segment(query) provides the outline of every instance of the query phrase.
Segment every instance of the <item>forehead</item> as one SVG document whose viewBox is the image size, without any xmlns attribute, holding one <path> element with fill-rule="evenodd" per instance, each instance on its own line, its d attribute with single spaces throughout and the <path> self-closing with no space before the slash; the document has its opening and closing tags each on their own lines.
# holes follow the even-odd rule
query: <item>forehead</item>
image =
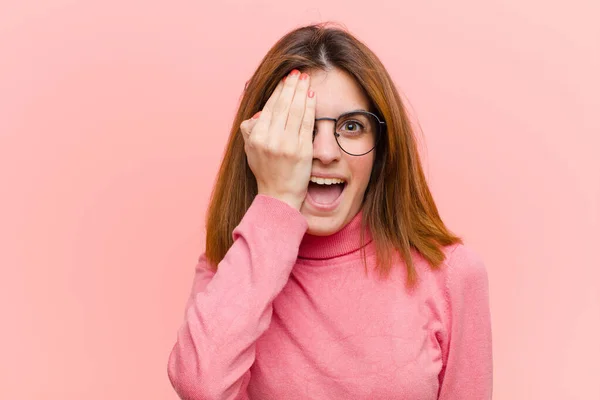
<svg viewBox="0 0 600 400">
<path fill-rule="evenodd" d="M 369 106 L 369 100 L 365 92 L 352 76 L 345 71 L 336 68 L 328 71 L 318 70 L 309 70 L 305 71 L 311 78 L 310 86 L 316 93 L 317 97 L 316 114 L 315 118 L 330 117 L 336 117 L 343 113 L 354 110 L 361 109 L 368 110 Z"/>
</svg>

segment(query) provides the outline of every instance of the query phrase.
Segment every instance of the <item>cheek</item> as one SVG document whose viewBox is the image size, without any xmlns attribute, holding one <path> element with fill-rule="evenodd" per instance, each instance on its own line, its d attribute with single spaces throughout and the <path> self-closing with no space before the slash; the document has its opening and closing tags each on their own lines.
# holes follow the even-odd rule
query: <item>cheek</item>
<svg viewBox="0 0 600 400">
<path fill-rule="evenodd" d="M 358 157 L 350 163 L 351 174 L 353 183 L 354 189 L 361 192 L 365 190 L 369 182 L 370 177 L 374 158 L 371 152 L 368 156 Z"/>
</svg>

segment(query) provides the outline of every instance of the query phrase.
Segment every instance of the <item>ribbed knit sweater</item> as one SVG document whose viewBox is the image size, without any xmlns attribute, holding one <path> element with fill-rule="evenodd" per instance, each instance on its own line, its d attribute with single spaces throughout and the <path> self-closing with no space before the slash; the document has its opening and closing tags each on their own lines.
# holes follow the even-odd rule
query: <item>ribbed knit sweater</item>
<svg viewBox="0 0 600 400">
<path fill-rule="evenodd" d="M 368 264 L 366 274 L 361 255 L 360 230 L 362 211 L 337 233 L 323 238 L 307 234 L 307 221 L 297 210 L 274 198 L 258 194 L 233 233 L 234 243 L 214 273 L 203 252 L 199 257 L 184 318 L 168 361 L 168 377 L 181 399 L 282 400 L 304 399 L 337 400 L 381 399 L 442 400 L 475 400 L 492 399 L 492 349 L 487 271 L 479 256 L 466 246 L 459 244 L 443 248 L 446 258 L 441 268 L 435 270 L 415 251 L 412 255 L 420 281 L 414 290 L 406 290 L 406 266 L 398 255 L 389 278 L 383 280 L 375 271 L 375 248 L 370 232 L 366 232 L 365 248 Z"/>
</svg>

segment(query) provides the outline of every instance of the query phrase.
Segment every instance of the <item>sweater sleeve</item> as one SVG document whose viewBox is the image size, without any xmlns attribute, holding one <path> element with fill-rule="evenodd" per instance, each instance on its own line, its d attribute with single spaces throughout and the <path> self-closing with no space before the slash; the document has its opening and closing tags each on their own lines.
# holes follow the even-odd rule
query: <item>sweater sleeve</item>
<svg viewBox="0 0 600 400">
<path fill-rule="evenodd" d="M 443 365 L 440 375 L 440 383 L 439 400 L 457 400 L 461 399 L 478 400 L 488 400 L 492 398 L 492 351 L 491 318 L 489 306 L 489 292 L 487 271 L 481 259 L 463 245 L 459 245 L 449 257 L 446 281 L 446 294 L 445 333 L 441 341 Z"/>
<path fill-rule="evenodd" d="M 286 284 L 297 257 L 300 243 L 307 229 L 307 221 L 299 212 L 282 201 L 263 195 L 257 195 L 239 224 L 232 233 L 234 242 L 214 273 L 210 269 L 204 252 L 199 258 L 195 271 L 193 286 L 186 308 L 184 320 L 177 334 L 177 340 L 170 353 L 167 370 L 170 381 L 180 398 L 187 400 L 229 399 L 234 400 L 248 399 L 247 388 L 250 378 L 250 368 L 255 359 L 255 343 L 270 325 L 272 314 L 272 302 Z"/>
</svg>

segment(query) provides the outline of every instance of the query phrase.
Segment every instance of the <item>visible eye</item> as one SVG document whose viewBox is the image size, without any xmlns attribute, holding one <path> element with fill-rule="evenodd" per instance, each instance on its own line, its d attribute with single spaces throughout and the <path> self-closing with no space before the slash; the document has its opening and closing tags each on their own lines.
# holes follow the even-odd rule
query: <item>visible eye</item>
<svg viewBox="0 0 600 400">
<path fill-rule="evenodd" d="M 342 125 L 342 129 L 343 127 L 347 127 L 350 129 L 345 129 L 346 131 L 353 132 L 357 132 L 360 128 L 360 130 L 364 130 L 364 126 L 360 123 L 358 121 L 350 120 L 349 121 L 345 121 Z"/>
</svg>

